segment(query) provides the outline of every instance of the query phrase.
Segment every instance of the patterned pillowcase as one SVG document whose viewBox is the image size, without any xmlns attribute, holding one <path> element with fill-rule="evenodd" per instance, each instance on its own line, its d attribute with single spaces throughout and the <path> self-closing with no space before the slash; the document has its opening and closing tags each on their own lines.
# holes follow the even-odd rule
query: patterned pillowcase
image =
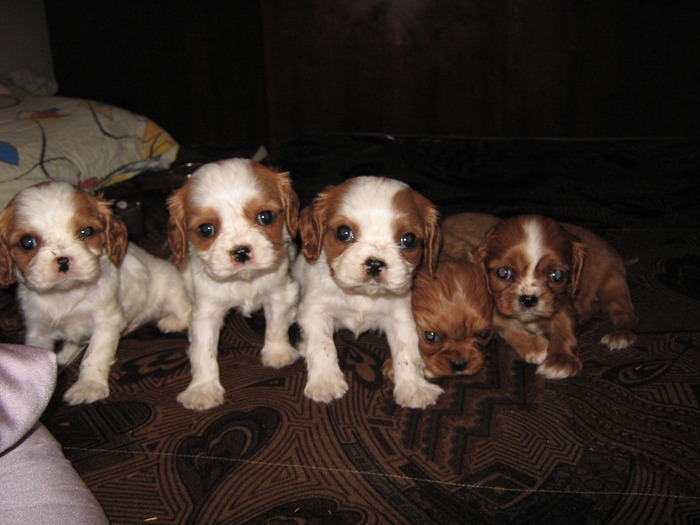
<svg viewBox="0 0 700 525">
<path fill-rule="evenodd" d="M 67 181 L 85 189 L 95 189 L 125 180 L 143 171 L 168 168 L 175 159 L 179 146 L 171 136 L 150 119 L 110 105 L 82 99 L 11 94 L 0 96 L 0 211 L 20 189 L 40 182 L 55 180 Z"/>
</svg>

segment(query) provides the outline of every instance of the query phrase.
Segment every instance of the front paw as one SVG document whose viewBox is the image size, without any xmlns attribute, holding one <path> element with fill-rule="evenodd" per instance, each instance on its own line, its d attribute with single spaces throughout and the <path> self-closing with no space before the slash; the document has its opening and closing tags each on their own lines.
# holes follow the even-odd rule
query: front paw
<svg viewBox="0 0 700 525">
<path fill-rule="evenodd" d="M 601 343 L 607 345 L 610 350 L 620 350 L 628 347 L 636 343 L 637 337 L 631 330 L 625 329 L 618 329 L 602 337 Z"/>
<path fill-rule="evenodd" d="M 187 389 L 178 395 L 177 400 L 186 408 L 196 411 L 202 411 L 224 404 L 224 389 L 218 381 L 214 381 L 194 386 L 190 384 Z"/>
<path fill-rule="evenodd" d="M 396 403 L 403 407 L 423 409 L 430 405 L 435 404 L 439 396 L 444 392 L 442 388 L 425 380 L 424 378 L 418 378 L 417 380 L 405 381 L 395 385 L 393 394 Z"/>
<path fill-rule="evenodd" d="M 342 373 L 338 372 L 327 376 L 317 378 L 312 380 L 308 380 L 304 390 L 306 397 L 318 402 L 329 403 L 334 400 L 342 398 L 348 390 L 348 385 Z"/>
<path fill-rule="evenodd" d="M 291 345 L 282 343 L 284 344 L 266 344 L 261 351 L 261 359 L 263 366 L 275 368 L 281 368 L 292 364 L 301 356 Z"/>
<path fill-rule="evenodd" d="M 541 375 L 548 379 L 560 379 L 575 375 L 582 369 L 582 363 L 580 359 L 574 355 L 570 354 L 557 354 L 548 356 L 537 368 L 537 374 Z"/>
<path fill-rule="evenodd" d="M 64 395 L 63 398 L 68 404 L 72 405 L 85 404 L 94 402 L 109 397 L 109 388 L 108 384 L 92 380 L 78 379 L 78 381 L 69 388 Z"/>
</svg>

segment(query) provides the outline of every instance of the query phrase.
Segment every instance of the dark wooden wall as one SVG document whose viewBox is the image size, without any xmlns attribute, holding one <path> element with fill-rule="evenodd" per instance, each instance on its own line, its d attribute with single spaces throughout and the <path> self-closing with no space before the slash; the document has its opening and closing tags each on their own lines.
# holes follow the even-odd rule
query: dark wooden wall
<svg viewBox="0 0 700 525">
<path fill-rule="evenodd" d="M 700 135 L 700 2 L 581 0 L 242 0 L 232 1 L 182 0 L 45 0 L 60 94 L 98 98 L 149 115 L 182 141 L 221 144 L 252 140 L 270 144 L 304 134 L 352 132 L 486 136 L 535 136 L 576 137 Z"/>
</svg>

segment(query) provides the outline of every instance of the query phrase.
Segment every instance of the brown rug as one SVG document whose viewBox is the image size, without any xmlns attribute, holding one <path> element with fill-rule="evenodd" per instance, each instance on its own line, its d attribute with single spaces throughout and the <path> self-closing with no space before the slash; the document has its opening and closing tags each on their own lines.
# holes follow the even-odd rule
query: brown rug
<svg viewBox="0 0 700 525">
<path fill-rule="evenodd" d="M 532 211 L 589 227 L 617 246 L 624 256 L 640 258 L 628 271 L 632 295 L 639 314 L 638 343 L 625 351 L 611 352 L 598 342 L 609 324 L 601 315 L 580 327 L 579 340 L 584 369 L 578 376 L 562 380 L 544 380 L 502 343 L 494 341 L 479 375 L 440 380 L 445 393 L 435 406 L 421 411 L 396 407 L 380 369 L 389 352 L 384 337 L 368 333 L 355 340 L 348 331 L 335 336 L 349 388 L 347 396 L 327 406 L 304 398 L 305 367 L 301 361 L 280 371 L 261 367 L 259 360 L 265 321 L 260 314 L 247 319 L 233 312 L 227 317 L 218 352 L 226 405 L 203 413 L 188 412 L 175 401 L 189 381 L 186 334 L 166 335 L 146 326 L 122 339 L 107 401 L 69 408 L 59 398 L 76 377 L 75 364 L 61 375 L 56 397 L 43 418 L 114 524 L 332 523 L 337 524 L 399 523 L 476 524 L 699 523 L 700 511 L 700 140 L 618 140 L 614 141 L 480 140 L 366 136 L 335 136 L 300 139 L 276 147 L 265 162 L 290 171 L 303 203 L 325 185 L 359 174 L 384 174 L 405 180 L 437 204 L 444 214 L 476 210 L 505 216 Z M 141 202 L 146 224 L 138 242 L 157 254 L 165 254 L 163 200 L 191 168 L 184 165 L 168 172 L 140 177 L 111 192 Z M 9 294 L 3 295 L 1 327 L 5 341 L 21 340 L 21 329 Z"/>
</svg>

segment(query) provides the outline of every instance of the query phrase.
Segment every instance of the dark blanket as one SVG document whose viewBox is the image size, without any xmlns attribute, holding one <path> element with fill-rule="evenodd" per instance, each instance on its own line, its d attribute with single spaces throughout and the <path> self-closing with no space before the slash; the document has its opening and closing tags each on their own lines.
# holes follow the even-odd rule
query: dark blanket
<svg viewBox="0 0 700 525">
<path fill-rule="evenodd" d="M 404 180 L 438 205 L 443 216 L 466 210 L 502 215 L 540 213 L 590 228 L 612 243 L 626 257 L 639 259 L 629 269 L 630 290 L 639 315 L 638 342 L 631 348 L 613 353 L 597 342 L 610 325 L 602 314 L 585 323 L 578 331 L 583 372 L 565 380 L 544 380 L 499 340 L 491 343 L 483 370 L 475 376 L 440 379 L 445 392 L 436 405 L 422 411 L 397 407 L 380 368 L 389 351 L 382 335 L 364 334 L 356 340 L 344 330 L 336 335 L 341 365 L 350 386 L 346 397 L 327 406 L 304 398 L 305 367 L 302 361 L 281 370 L 263 368 L 258 361 L 265 327 L 262 314 L 246 319 L 233 311 L 227 318 L 219 349 L 222 383 L 227 391 L 225 405 L 200 414 L 183 409 L 175 399 L 189 382 L 186 334 L 164 335 L 147 326 L 123 338 L 112 374 L 110 399 L 87 406 L 67 407 L 59 398 L 76 377 L 77 364 L 61 374 L 56 398 L 43 418 L 114 523 L 335 523 L 697 523 L 700 519 L 700 141 L 672 139 L 630 140 L 498 140 L 365 136 L 329 136 L 295 140 L 273 148 L 265 163 L 289 171 L 304 205 L 320 188 L 356 175 L 386 175 Z M 195 166 L 180 165 L 166 173 L 142 176 L 110 191 L 113 197 L 140 201 L 145 223 L 137 241 L 158 255 L 166 255 L 164 199 Z M 2 296 L 4 339 L 21 339 L 21 327 L 9 295 Z"/>
</svg>

